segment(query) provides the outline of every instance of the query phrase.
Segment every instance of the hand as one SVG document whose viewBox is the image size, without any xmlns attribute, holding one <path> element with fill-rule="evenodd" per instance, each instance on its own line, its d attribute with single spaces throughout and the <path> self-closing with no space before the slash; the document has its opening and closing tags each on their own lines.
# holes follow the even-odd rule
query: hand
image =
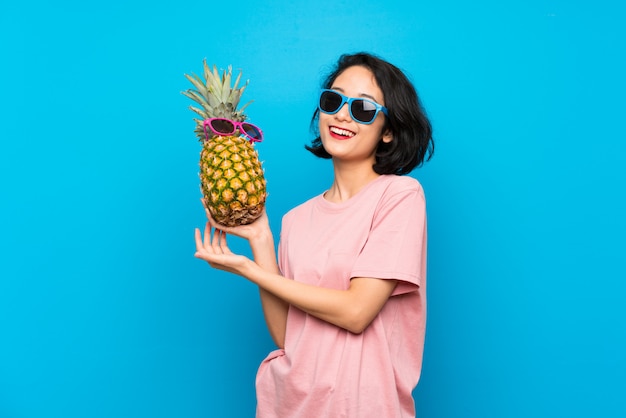
<svg viewBox="0 0 626 418">
<path fill-rule="evenodd" d="M 196 250 L 195 257 L 207 261 L 211 267 L 236 274 L 242 275 L 245 268 L 253 262 L 245 256 L 234 254 L 229 248 L 226 241 L 226 232 L 220 229 L 216 228 L 211 233 L 211 224 L 207 222 L 204 233 L 204 239 L 198 227 L 195 230 L 195 236 Z"/>
<path fill-rule="evenodd" d="M 269 219 L 264 208 L 260 217 L 250 224 L 230 227 L 220 224 L 213 218 L 207 207 L 205 199 L 200 199 L 203 205 L 209 222 L 212 227 L 220 230 L 232 235 L 240 237 L 250 241 L 267 233 L 271 233 L 269 225 Z"/>
</svg>

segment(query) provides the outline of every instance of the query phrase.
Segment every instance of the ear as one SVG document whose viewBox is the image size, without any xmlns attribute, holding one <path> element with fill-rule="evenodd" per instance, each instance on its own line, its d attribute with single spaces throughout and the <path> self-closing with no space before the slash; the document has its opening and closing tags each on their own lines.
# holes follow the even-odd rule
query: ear
<svg viewBox="0 0 626 418">
<path fill-rule="evenodd" d="M 381 138 L 384 143 L 389 143 L 393 140 L 393 136 L 390 130 L 388 128 L 383 134 L 382 138 Z"/>
</svg>

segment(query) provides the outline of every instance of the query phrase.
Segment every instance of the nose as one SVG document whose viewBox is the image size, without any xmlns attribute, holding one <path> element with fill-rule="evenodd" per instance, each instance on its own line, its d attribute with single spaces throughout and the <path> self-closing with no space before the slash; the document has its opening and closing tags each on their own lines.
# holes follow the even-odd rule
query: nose
<svg viewBox="0 0 626 418">
<path fill-rule="evenodd" d="M 351 116 L 349 110 L 349 105 L 348 103 L 344 103 L 339 110 L 335 115 L 338 119 L 343 120 L 351 120 Z"/>
</svg>

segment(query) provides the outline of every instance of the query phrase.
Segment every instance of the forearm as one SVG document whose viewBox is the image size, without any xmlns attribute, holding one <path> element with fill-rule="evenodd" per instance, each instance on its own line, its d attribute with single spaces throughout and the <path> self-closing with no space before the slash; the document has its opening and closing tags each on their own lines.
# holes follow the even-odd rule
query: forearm
<svg viewBox="0 0 626 418">
<path fill-rule="evenodd" d="M 391 281 L 372 279 L 352 279 L 349 290 L 338 290 L 309 285 L 296 281 L 288 279 L 280 275 L 266 271 L 251 263 L 246 270 L 244 276 L 264 290 L 277 298 L 302 310 L 318 318 L 355 333 L 360 333 L 367 326 L 380 310 L 395 287 L 395 281 Z"/>
<path fill-rule="evenodd" d="M 260 232 L 253 237 L 249 238 L 249 243 L 255 263 L 264 270 L 275 274 L 279 273 L 273 236 L 269 228 Z"/>
<path fill-rule="evenodd" d="M 289 306 L 287 303 L 276 296 L 259 287 L 260 298 L 266 324 L 270 335 L 275 344 L 280 348 L 284 348 L 286 328 L 287 314 Z"/>
<path fill-rule="evenodd" d="M 196 229 L 196 257 L 206 260 L 211 266 L 242 276 L 259 286 L 266 320 L 272 337 L 279 347 L 283 345 L 288 307 L 292 305 L 318 318 L 355 333 L 360 333 L 380 311 L 395 288 L 396 281 L 372 278 L 351 278 L 348 290 L 338 290 L 314 286 L 284 277 L 280 274 L 276 260 L 272 234 L 257 234 L 248 237 L 251 244 L 255 261 L 243 256 L 232 253 L 226 242 L 226 232 L 216 229 L 212 232 L 207 224 L 204 240 L 200 231 Z"/>
<path fill-rule="evenodd" d="M 271 337 L 276 345 L 280 348 L 284 348 L 285 335 L 287 315 L 289 305 L 283 300 L 259 287 L 259 294 L 266 324 Z M 279 274 L 273 237 L 271 231 L 267 230 L 253 238 L 249 241 L 253 254 L 254 261 L 259 267 L 267 272 L 274 274 Z"/>
</svg>

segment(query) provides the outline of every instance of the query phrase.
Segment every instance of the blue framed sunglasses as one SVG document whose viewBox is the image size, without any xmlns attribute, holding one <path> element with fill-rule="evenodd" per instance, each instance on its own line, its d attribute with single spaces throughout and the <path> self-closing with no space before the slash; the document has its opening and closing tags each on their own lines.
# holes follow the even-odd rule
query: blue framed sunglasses
<svg viewBox="0 0 626 418">
<path fill-rule="evenodd" d="M 318 107 L 321 112 L 328 114 L 336 114 L 347 102 L 350 115 L 354 121 L 363 124 L 371 124 L 375 119 L 381 110 L 383 114 L 388 115 L 388 111 L 385 107 L 373 101 L 362 98 L 350 98 L 334 90 L 329 89 L 325 89 L 321 91 Z"/>
</svg>

